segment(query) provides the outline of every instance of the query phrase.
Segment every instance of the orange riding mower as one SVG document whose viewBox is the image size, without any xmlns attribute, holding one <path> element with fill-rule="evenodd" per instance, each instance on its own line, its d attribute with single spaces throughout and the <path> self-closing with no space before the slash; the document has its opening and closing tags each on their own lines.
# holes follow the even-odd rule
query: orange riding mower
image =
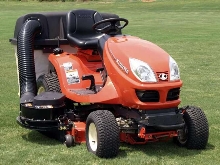
<svg viewBox="0 0 220 165">
<path fill-rule="evenodd" d="M 120 142 L 124 142 L 132 144 L 142 144 L 171 139 L 177 144 L 192 149 L 202 149 L 206 147 L 209 134 L 208 122 L 204 113 L 200 108 L 192 106 L 178 107 L 181 101 L 179 97 L 182 84 L 177 63 L 169 54 L 153 43 L 133 36 L 122 34 L 121 29 L 128 25 L 128 20 L 109 13 L 100 13 L 96 11 L 83 9 L 66 12 L 31 13 L 18 18 L 15 28 L 14 37 L 10 41 L 15 47 L 17 60 L 20 89 L 20 111 L 17 121 L 22 127 L 38 131 L 44 134 L 56 137 L 68 147 L 85 142 L 89 151 L 100 157 L 108 158 L 116 156 L 119 150 Z"/>
</svg>

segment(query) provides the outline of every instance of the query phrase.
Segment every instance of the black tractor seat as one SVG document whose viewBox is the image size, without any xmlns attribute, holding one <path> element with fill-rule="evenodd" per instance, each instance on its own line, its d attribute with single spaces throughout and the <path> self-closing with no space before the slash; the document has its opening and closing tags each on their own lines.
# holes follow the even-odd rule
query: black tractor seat
<svg viewBox="0 0 220 165">
<path fill-rule="evenodd" d="M 102 16 L 96 11 L 92 10 L 81 9 L 77 10 L 74 10 L 70 11 L 67 15 L 67 38 L 71 46 L 76 47 L 80 49 L 97 49 L 97 47 L 98 39 L 103 36 L 103 34 L 95 31 L 92 27 L 94 24 L 95 23 L 100 21 L 103 20 Z"/>
</svg>

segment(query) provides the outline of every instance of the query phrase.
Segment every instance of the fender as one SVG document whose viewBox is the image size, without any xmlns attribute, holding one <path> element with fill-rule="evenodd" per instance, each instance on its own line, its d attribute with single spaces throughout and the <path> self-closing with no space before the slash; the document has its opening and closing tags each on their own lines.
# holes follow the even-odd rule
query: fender
<svg viewBox="0 0 220 165">
<path fill-rule="evenodd" d="M 69 54 L 65 52 L 64 53 L 56 55 L 52 54 L 49 55 L 49 61 L 52 63 L 55 68 L 59 81 L 62 93 L 68 98 L 73 100 L 77 102 L 89 102 L 96 103 L 101 102 L 110 104 L 111 103 L 120 103 L 120 91 L 113 83 L 110 77 L 107 77 L 107 80 L 104 87 L 102 88 L 96 93 L 86 94 L 88 95 L 86 95 L 77 91 L 84 90 L 90 86 L 90 82 L 89 80 L 85 80 L 83 81 L 81 77 L 84 75 L 88 75 L 90 74 L 94 75 L 96 85 L 101 86 L 103 85 L 103 83 L 99 72 L 96 72 L 96 69 L 102 67 L 102 63 L 100 62 L 89 62 L 82 56 L 84 55 L 76 54 Z M 71 71 L 77 78 L 78 76 L 77 81 L 73 82 L 68 82 L 68 75 Z M 69 71 L 64 70 L 67 64 L 71 69 L 68 74 L 67 72 Z"/>
</svg>

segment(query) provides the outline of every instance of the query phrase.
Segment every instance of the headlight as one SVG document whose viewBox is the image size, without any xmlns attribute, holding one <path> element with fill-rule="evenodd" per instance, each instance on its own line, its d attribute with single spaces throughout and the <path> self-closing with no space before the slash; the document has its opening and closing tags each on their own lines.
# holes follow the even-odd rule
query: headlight
<svg viewBox="0 0 220 165">
<path fill-rule="evenodd" d="M 170 80 L 172 81 L 181 79 L 180 78 L 180 74 L 178 66 L 175 60 L 170 56 L 169 58 L 169 62 L 170 74 Z"/>
<path fill-rule="evenodd" d="M 140 60 L 133 58 L 129 58 L 129 61 L 131 70 L 137 79 L 138 79 L 142 82 L 155 82 L 157 81 L 155 75 L 153 71 L 148 64 Z"/>
</svg>

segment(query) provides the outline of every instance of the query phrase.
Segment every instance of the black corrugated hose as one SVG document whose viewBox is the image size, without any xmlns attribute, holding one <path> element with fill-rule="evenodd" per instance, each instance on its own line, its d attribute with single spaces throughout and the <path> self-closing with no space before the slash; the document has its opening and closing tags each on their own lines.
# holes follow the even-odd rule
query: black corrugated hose
<svg viewBox="0 0 220 165">
<path fill-rule="evenodd" d="M 41 26 L 39 21 L 35 19 L 28 19 L 23 25 L 18 35 L 17 40 L 17 46 L 18 66 L 19 73 L 20 93 L 20 103 L 24 103 L 33 102 L 33 99 L 37 92 L 36 77 L 35 71 L 34 52 L 34 39 L 37 33 L 38 34 L 39 34 L 41 30 Z"/>
</svg>

